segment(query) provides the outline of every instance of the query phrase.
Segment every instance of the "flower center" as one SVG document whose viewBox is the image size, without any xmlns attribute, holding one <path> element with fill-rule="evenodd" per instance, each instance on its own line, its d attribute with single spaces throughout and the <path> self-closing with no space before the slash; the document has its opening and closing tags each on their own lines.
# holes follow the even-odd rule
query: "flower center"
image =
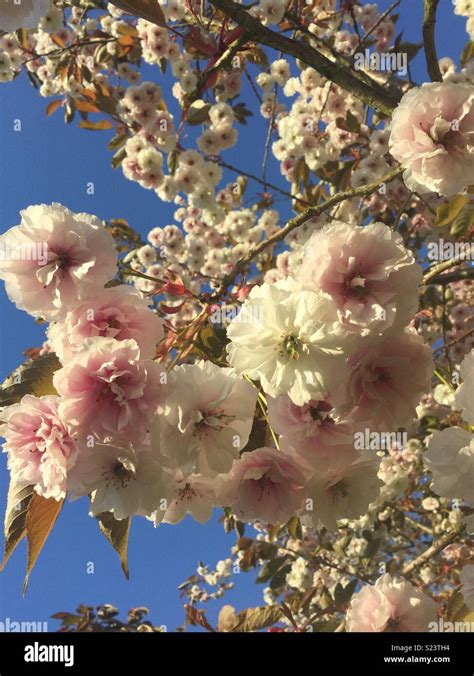
<svg viewBox="0 0 474 676">
<path fill-rule="evenodd" d="M 344 282 L 345 292 L 348 297 L 357 298 L 363 298 L 368 294 L 367 282 L 366 278 L 360 273 L 346 278 Z"/>
<path fill-rule="evenodd" d="M 328 492 L 331 498 L 334 502 L 339 499 L 347 497 L 348 493 L 348 486 L 344 480 L 340 480 L 339 482 L 329 487 Z"/>
<path fill-rule="evenodd" d="M 301 354 L 304 350 L 304 345 L 301 340 L 292 334 L 284 335 L 281 345 L 281 349 L 280 354 L 290 360 L 298 360 Z"/>
<path fill-rule="evenodd" d="M 126 467 L 120 460 L 117 460 L 112 468 L 112 479 L 115 485 L 124 488 L 127 486 L 130 480 L 134 478 L 134 472 Z"/>
</svg>

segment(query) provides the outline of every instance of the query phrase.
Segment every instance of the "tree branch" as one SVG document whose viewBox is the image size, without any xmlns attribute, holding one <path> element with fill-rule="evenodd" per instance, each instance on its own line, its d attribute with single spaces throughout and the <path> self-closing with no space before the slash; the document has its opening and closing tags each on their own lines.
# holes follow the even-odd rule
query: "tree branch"
<svg viewBox="0 0 474 676">
<path fill-rule="evenodd" d="M 436 13 L 439 0 L 425 0 L 424 8 L 423 29 L 422 27 L 424 49 L 428 72 L 432 81 L 442 81 L 442 77 L 438 61 L 435 44 L 435 38 L 434 34 L 436 21 Z"/>
<path fill-rule="evenodd" d="M 463 525 L 447 533 L 437 541 L 431 545 L 428 549 L 404 567 L 401 572 L 401 576 L 406 576 L 423 566 L 426 563 L 434 556 L 457 538 L 461 534 L 464 529 L 464 525 Z"/>
<path fill-rule="evenodd" d="M 446 283 L 445 277 L 441 273 L 457 265 L 460 265 L 468 259 L 461 257 L 457 258 L 450 259 L 430 268 L 424 275 L 423 280 L 423 285 L 432 284 L 439 284 Z M 455 281 L 459 278 L 457 276 L 455 280 L 449 280 L 451 281 Z M 469 271 L 472 268 L 468 268 Z M 456 273 L 459 275 L 459 272 Z"/>
<path fill-rule="evenodd" d="M 247 12 L 245 7 L 237 4 L 230 0 L 210 0 L 212 5 L 226 14 L 242 27 L 252 40 L 268 46 L 298 59 L 317 70 L 320 74 L 354 95 L 365 103 L 377 109 L 382 113 L 389 116 L 397 105 L 401 97 L 389 91 L 374 81 L 370 84 L 360 79 L 351 71 L 332 61 L 310 46 L 299 41 L 288 38 L 267 28 Z"/>
</svg>

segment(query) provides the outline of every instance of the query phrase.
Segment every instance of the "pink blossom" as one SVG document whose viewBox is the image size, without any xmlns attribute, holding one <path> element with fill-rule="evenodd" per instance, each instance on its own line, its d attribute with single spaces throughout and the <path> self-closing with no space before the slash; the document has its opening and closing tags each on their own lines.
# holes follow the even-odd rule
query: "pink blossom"
<svg viewBox="0 0 474 676">
<path fill-rule="evenodd" d="M 359 332 L 382 331 L 391 326 L 406 326 L 417 308 L 417 288 L 421 280 L 421 268 L 416 264 L 412 253 L 406 249 L 401 236 L 382 223 L 375 223 L 365 226 L 351 226 L 341 222 L 335 222 L 314 233 L 308 241 L 305 248 L 306 254 L 296 276 L 305 289 L 315 291 L 322 290 L 331 296 L 338 311 L 339 319 L 347 329 Z"/>
<path fill-rule="evenodd" d="M 92 296 L 116 275 L 117 257 L 112 236 L 106 231 L 97 217 L 82 213 L 75 214 L 59 204 L 54 203 L 50 206 L 44 205 L 31 206 L 21 212 L 21 224 L 12 228 L 0 237 L 0 251 L 5 252 L 0 258 L 0 279 L 4 280 L 9 298 L 21 309 L 36 317 L 52 320 L 60 318 L 83 300 Z"/>
<path fill-rule="evenodd" d="M 437 620 L 436 604 L 432 599 L 418 590 L 409 582 L 400 577 L 393 577 L 386 573 L 376 581 L 375 585 L 365 586 L 353 596 L 347 615 L 346 623 L 347 631 L 352 632 L 425 632 L 429 630 L 429 623 Z"/>
<path fill-rule="evenodd" d="M 5 424 L 1 426 L 0 431 L 5 439 L 3 450 L 8 453 L 8 466 L 15 484 L 35 485 L 35 489 L 38 494 L 47 498 L 53 497 L 58 500 L 65 496 L 67 488 L 67 474 L 76 461 L 78 450 L 75 442 L 69 433 L 63 418 L 58 413 L 59 398 L 55 396 L 44 396 L 40 398 L 30 395 L 25 395 L 20 402 L 3 409 L 1 416 Z"/>
<path fill-rule="evenodd" d="M 212 478 L 206 477 L 199 474 L 193 474 L 185 478 L 181 472 L 177 472 L 175 479 L 174 492 L 163 518 L 163 523 L 176 524 L 180 522 L 185 518 L 187 514 L 190 514 L 194 520 L 202 524 L 208 522 L 212 515 L 213 510 L 217 503 L 217 494 L 222 482 L 222 475 Z"/>
<path fill-rule="evenodd" d="M 332 405 L 324 401 L 311 401 L 302 407 L 296 406 L 285 394 L 275 399 L 267 397 L 269 423 L 274 432 L 280 434 L 280 445 L 282 450 L 297 454 L 301 460 L 313 470 L 322 471 L 341 461 L 345 464 L 349 464 L 354 461 L 357 455 L 354 446 L 354 431 L 352 425 L 345 422 L 337 422 L 331 417 Z"/>
<path fill-rule="evenodd" d="M 229 475 L 225 478 L 220 497 L 221 504 L 230 506 L 237 517 L 244 521 L 260 520 L 267 523 L 284 523 L 300 509 L 303 496 L 304 470 L 292 457 L 281 452 L 274 448 L 266 447 L 244 453 L 239 460 L 235 461 Z"/>
<path fill-rule="evenodd" d="M 446 82 L 424 83 L 420 88 L 412 88 L 406 93 L 393 113 L 389 145 L 392 156 L 404 166 L 404 179 L 407 186 L 414 191 L 425 192 L 436 192 L 442 195 L 449 196 L 456 194 L 474 182 L 474 88 L 469 84 Z"/>
<path fill-rule="evenodd" d="M 347 359 L 348 378 L 335 394 L 334 401 L 337 410 L 357 424 L 367 423 L 373 430 L 394 430 L 399 427 L 409 425 L 415 415 L 416 407 L 422 394 L 429 391 L 431 383 L 432 365 L 431 349 L 414 333 L 407 331 L 400 334 L 390 334 L 374 339 L 368 337 L 361 340 L 359 349 Z"/>
<path fill-rule="evenodd" d="M 52 349 L 64 363 L 72 358 L 75 353 L 80 350 L 85 340 L 91 337 L 100 336 L 114 338 L 119 341 L 130 339 L 135 340 L 140 348 L 141 358 L 155 357 L 156 345 L 163 337 L 163 322 L 150 308 L 147 302 L 138 291 L 130 287 L 124 285 L 103 289 L 95 296 L 66 314 L 62 322 L 51 325 L 48 332 L 49 341 Z"/>
<path fill-rule="evenodd" d="M 135 515 L 149 516 L 156 511 L 162 519 L 164 511 L 161 507 L 168 503 L 172 489 L 173 476 L 163 469 L 155 456 L 147 446 L 126 444 L 122 445 L 98 443 L 81 451 L 78 461 L 71 473 L 70 482 L 71 493 L 73 498 L 90 495 L 90 514 L 95 515 L 111 511 L 116 519 L 120 520 Z"/>
<path fill-rule="evenodd" d="M 337 520 L 344 519 L 356 519 L 361 517 L 367 512 L 369 505 L 377 499 L 382 483 L 377 474 L 380 464 L 379 459 L 370 452 L 356 453 L 353 446 L 346 445 L 334 446 L 332 454 L 328 453 L 307 483 L 306 492 L 306 507 L 315 527 L 323 525 L 330 530 L 337 530 Z"/>
<path fill-rule="evenodd" d="M 61 398 L 59 409 L 60 414 L 68 423 L 72 432 L 82 438 L 92 435 L 102 441 L 111 437 L 132 438 L 138 441 L 145 436 L 147 425 L 161 398 L 165 375 L 157 364 L 150 360 L 141 360 L 139 347 L 135 340 L 118 341 L 104 337 L 96 337 L 85 340 L 83 348 L 61 369 L 54 374 L 53 383 Z"/>
</svg>

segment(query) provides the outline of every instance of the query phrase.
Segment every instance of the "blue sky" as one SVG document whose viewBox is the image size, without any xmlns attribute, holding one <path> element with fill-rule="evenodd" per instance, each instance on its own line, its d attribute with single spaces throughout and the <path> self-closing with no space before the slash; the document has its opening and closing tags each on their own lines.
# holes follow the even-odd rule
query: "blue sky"
<svg viewBox="0 0 474 676">
<path fill-rule="evenodd" d="M 144 605 L 150 608 L 152 620 L 173 630 L 184 618 L 176 586 L 194 572 L 199 559 L 211 565 L 226 557 L 235 540 L 234 534 L 226 535 L 217 523 L 218 511 L 210 524 L 202 527 L 188 519 L 179 526 L 161 526 L 157 529 L 143 519 L 134 519 L 129 545 L 130 582 L 125 580 L 114 552 L 99 533 L 96 521 L 87 516 L 87 502 L 82 500 L 66 505 L 32 573 L 26 599 L 21 596 L 26 557 L 25 544 L 21 544 L 0 576 L 0 622 L 8 617 L 12 620 L 45 621 L 57 610 L 74 610 L 78 604 L 112 603 L 124 611 L 133 606 Z M 44 111 L 48 102 L 34 91 L 26 77 L 22 76 L 13 83 L 1 86 L 0 125 L 2 152 L 0 163 L 0 233 L 19 223 L 19 210 L 31 204 L 59 202 L 73 210 L 93 213 L 102 218 L 124 218 L 144 235 L 154 226 L 172 223 L 173 206 L 159 201 L 154 192 L 145 190 L 124 178 L 121 171 L 112 171 L 106 145 L 109 133 L 79 130 L 75 123 L 65 126 L 59 112 L 47 119 Z M 30 316 L 16 309 L 0 289 L 0 376 L 1 380 L 23 360 L 22 352 L 43 342 L 43 330 Z M 240 146 L 224 153 L 224 161 L 259 175 L 266 128 L 258 113 L 246 127 L 239 126 Z M 450 55 L 456 62 L 467 39 L 464 18 L 453 16 L 451 0 L 441 0 L 438 15 L 437 43 L 439 55 Z M 253 573 L 235 576 L 236 588 L 225 599 L 209 606 L 212 619 L 222 603 L 231 603 L 238 609 L 261 603 L 261 587 L 254 584 Z M 405 41 L 421 42 L 422 0 L 402 0 L 397 33 L 403 28 Z M 0 505 L 5 505 L 8 479 L 4 455 L 0 459 Z M 413 64 L 412 75 L 419 84 L 427 79 L 422 51 Z M 270 181 L 288 188 L 281 180 L 276 163 L 270 160 L 267 174 Z M 146 77 L 163 84 L 163 78 L 158 69 L 148 69 Z M 245 97 L 255 111 L 256 101 L 245 87 Z M 95 184 L 95 195 L 89 195 L 85 189 L 89 181 Z M 288 205 L 278 203 L 284 218 L 289 214 Z M 95 572 L 92 576 L 86 572 L 88 562 L 94 562 Z M 14 131 L 15 119 L 21 120 L 21 132 Z M 378 5 L 383 10 L 392 3 L 383 0 Z M 58 625 L 51 620 L 50 630 Z"/>
</svg>

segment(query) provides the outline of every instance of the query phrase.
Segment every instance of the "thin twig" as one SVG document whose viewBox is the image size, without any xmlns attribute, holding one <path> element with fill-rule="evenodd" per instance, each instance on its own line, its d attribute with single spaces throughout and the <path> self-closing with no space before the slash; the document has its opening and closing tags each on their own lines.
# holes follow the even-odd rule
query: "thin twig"
<svg viewBox="0 0 474 676">
<path fill-rule="evenodd" d="M 399 5 L 401 0 L 397 0 L 384 12 L 383 12 L 377 20 L 365 35 L 358 45 L 354 51 L 354 53 L 361 50 L 366 43 L 371 34 L 374 32 L 387 16 Z"/>
<path fill-rule="evenodd" d="M 266 171 L 268 158 L 269 148 L 273 131 L 276 110 L 277 100 L 277 95 L 278 87 L 276 83 L 275 84 L 271 112 L 267 134 L 265 142 L 262 165 L 262 177 L 263 183 L 266 189 L 267 184 L 266 175 Z"/>
<path fill-rule="evenodd" d="M 299 197 L 290 193 L 267 181 L 264 182 L 262 179 L 255 175 L 235 167 L 225 162 L 220 158 L 218 158 L 217 163 L 221 166 L 229 170 L 241 175 L 245 176 L 250 179 L 255 181 L 266 188 L 269 188 L 283 195 L 299 202 L 307 206 L 310 206 L 310 203 Z"/>
</svg>

